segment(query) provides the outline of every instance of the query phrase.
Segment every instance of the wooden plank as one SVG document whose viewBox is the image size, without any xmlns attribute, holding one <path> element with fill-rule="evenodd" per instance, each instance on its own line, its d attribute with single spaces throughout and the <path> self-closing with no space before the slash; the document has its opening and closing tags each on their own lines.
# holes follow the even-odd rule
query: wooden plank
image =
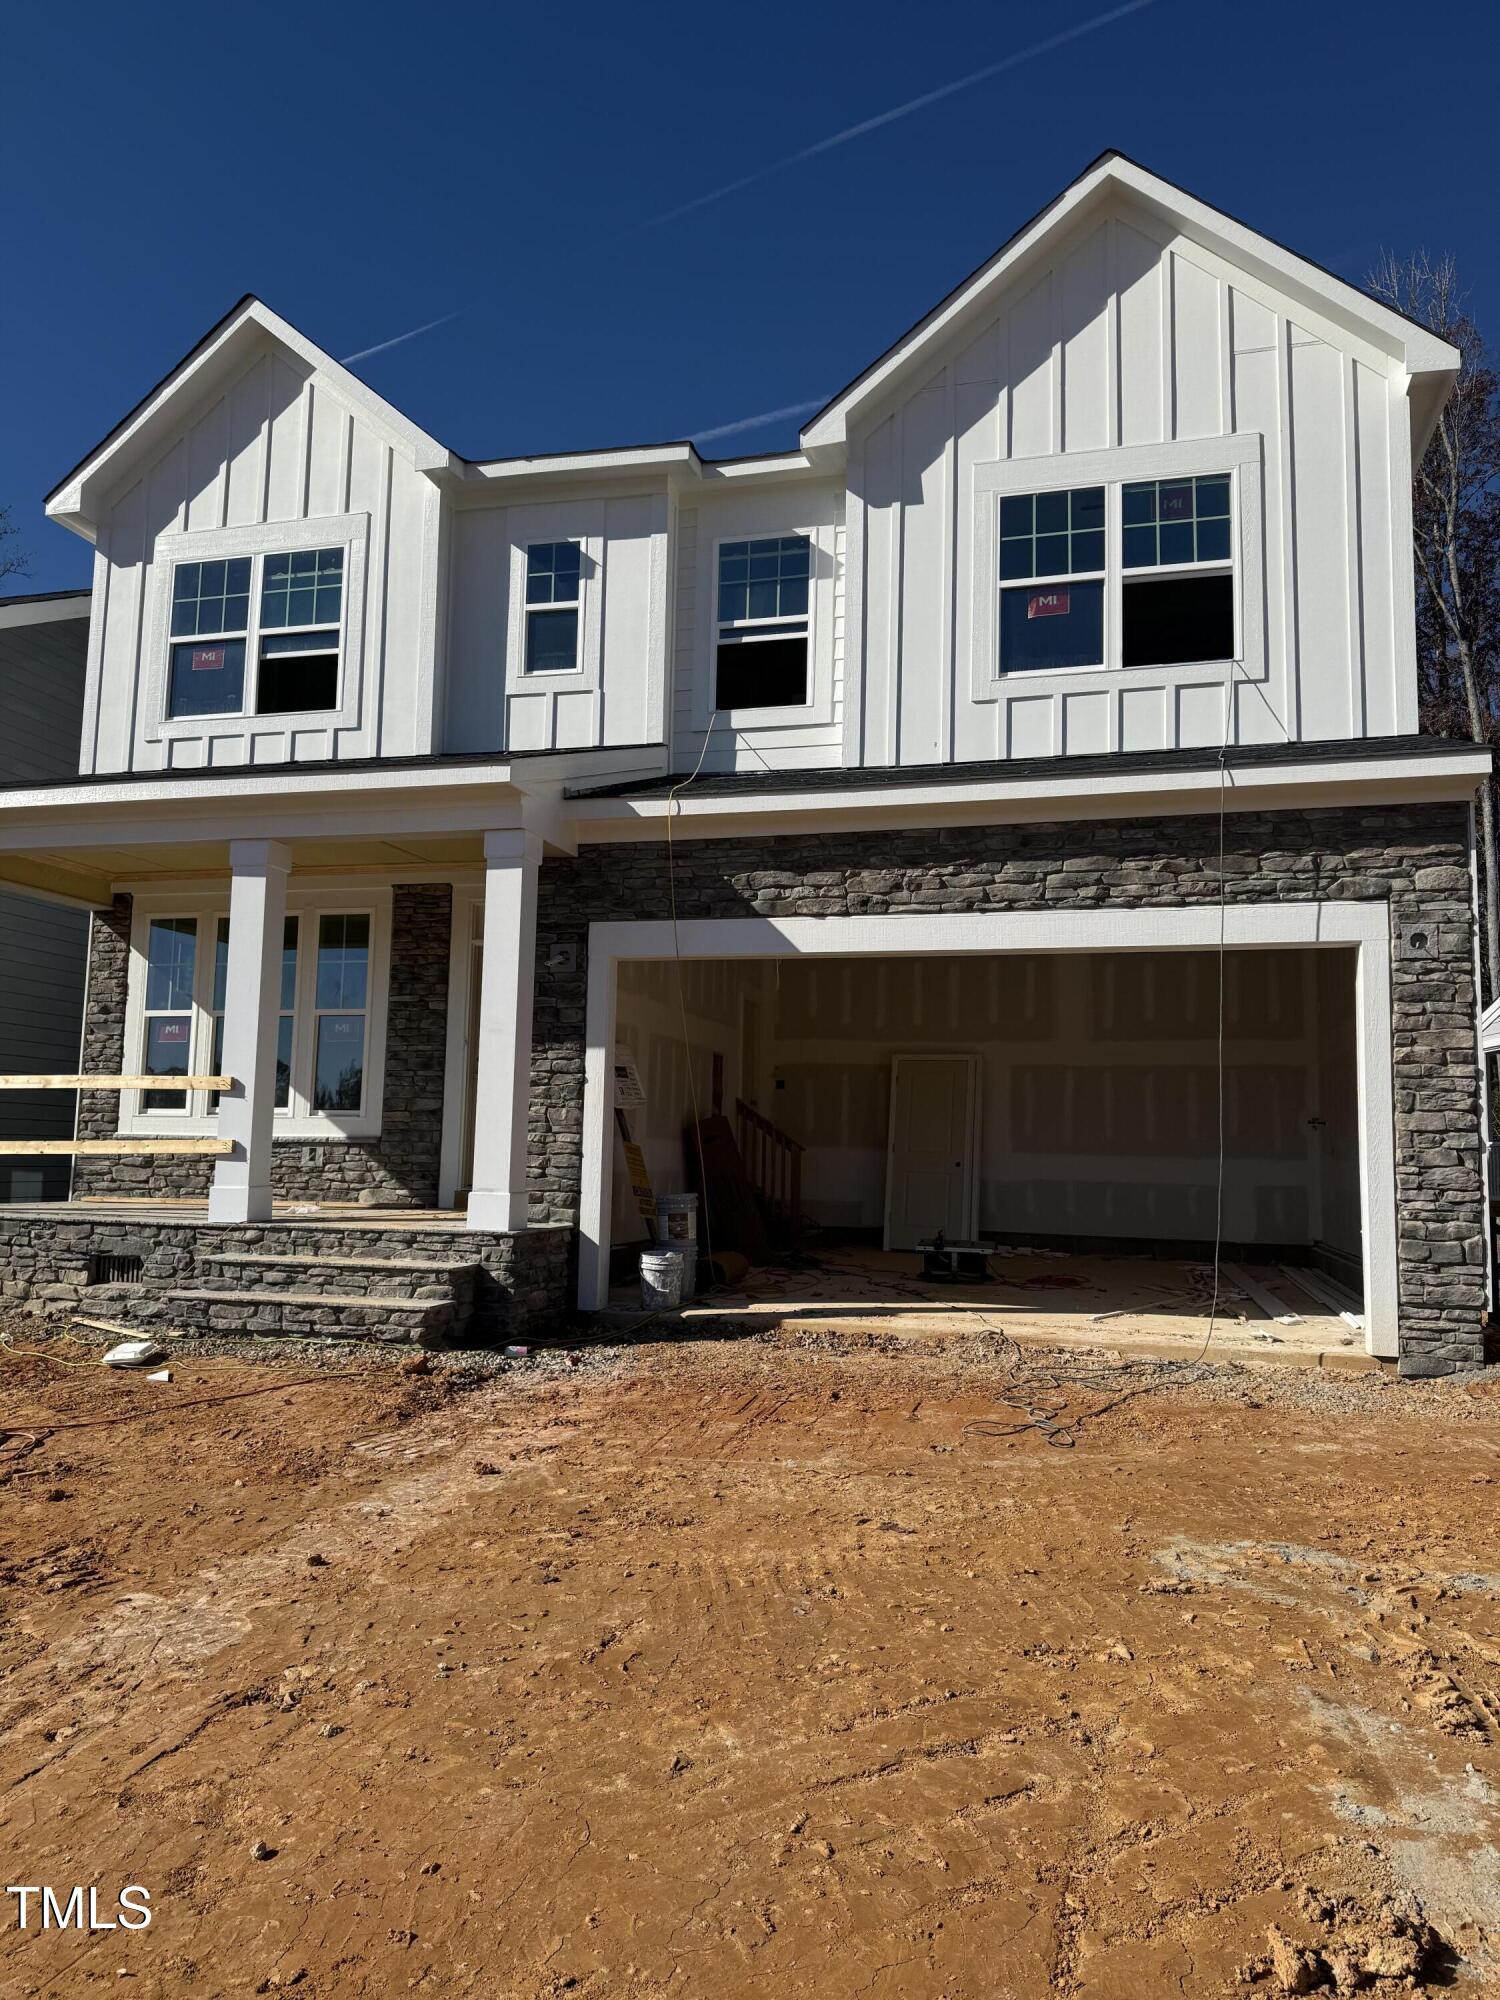
<svg viewBox="0 0 1500 2000">
<path fill-rule="evenodd" d="M 0 1075 L 0 1090 L 76 1089 L 99 1090 L 119 1090 L 224 1091 L 232 1088 L 233 1077 L 216 1075 L 167 1078 L 143 1075 L 103 1075 L 95 1076 L 52 1074 L 26 1075 Z"/>
<path fill-rule="evenodd" d="M 1315 1270 L 1279 1265 L 1282 1274 L 1316 1301 L 1338 1315 L 1350 1310 L 1358 1312 L 1360 1301 L 1322 1273 Z"/>
<path fill-rule="evenodd" d="M 1222 1275 L 1227 1278 L 1267 1316 L 1278 1323 L 1299 1324 L 1301 1316 L 1291 1309 L 1288 1304 L 1254 1279 L 1239 1265 L 1222 1261 L 1220 1268 Z"/>
<path fill-rule="evenodd" d="M 136 1138 L 62 1141 L 58 1140 L 0 1140 L 0 1156 L 61 1155 L 199 1155 L 226 1156 L 233 1151 L 234 1142 L 227 1139 L 200 1137 L 180 1139 Z"/>
</svg>

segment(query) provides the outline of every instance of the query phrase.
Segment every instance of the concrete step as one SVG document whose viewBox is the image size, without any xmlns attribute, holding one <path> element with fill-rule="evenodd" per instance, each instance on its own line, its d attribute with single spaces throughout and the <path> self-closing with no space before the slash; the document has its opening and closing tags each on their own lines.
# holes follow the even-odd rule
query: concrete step
<svg viewBox="0 0 1500 2000">
<path fill-rule="evenodd" d="M 200 1248 L 195 1261 L 203 1289 L 243 1291 L 257 1289 L 431 1300 L 448 1299 L 465 1310 L 470 1305 L 480 1268 L 472 1261 L 341 1255 L 293 1254 Z"/>
<path fill-rule="evenodd" d="M 117 1295 L 112 1310 L 133 1324 L 170 1326 L 186 1331 L 230 1335 L 342 1338 L 404 1344 L 441 1345 L 458 1317 L 453 1299 L 387 1297 L 365 1293 L 297 1292 L 262 1286 L 238 1291 L 204 1288 L 175 1290 L 142 1288 L 122 1308 Z"/>
</svg>

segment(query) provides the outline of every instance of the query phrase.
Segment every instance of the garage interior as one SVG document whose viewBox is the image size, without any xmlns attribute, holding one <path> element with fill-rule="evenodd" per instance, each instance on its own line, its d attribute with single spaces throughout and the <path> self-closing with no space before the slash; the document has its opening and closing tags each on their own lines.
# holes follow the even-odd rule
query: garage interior
<svg viewBox="0 0 1500 2000">
<path fill-rule="evenodd" d="M 615 1049 L 633 1062 L 645 1099 L 629 1116 L 658 1193 L 700 1186 L 693 1121 L 722 1111 L 758 1196 L 772 1247 L 712 1310 L 886 1319 L 915 1328 L 939 1313 L 972 1309 L 1045 1316 L 1052 1329 L 1114 1339 L 1133 1328 L 1194 1341 L 1208 1322 L 1219 1193 L 1219 953 L 1181 950 L 620 962 Z M 1362 1261 L 1354 950 L 1256 947 L 1223 955 L 1223 1165 L 1220 1318 L 1276 1345 L 1364 1349 L 1359 1325 Z M 631 1250 L 648 1239 L 617 1140 L 611 1208 L 616 1299 L 628 1298 Z M 924 1279 L 919 1242 L 935 1233 L 996 1246 L 969 1284 Z M 699 1250 L 742 1247 L 710 1177 Z"/>
</svg>

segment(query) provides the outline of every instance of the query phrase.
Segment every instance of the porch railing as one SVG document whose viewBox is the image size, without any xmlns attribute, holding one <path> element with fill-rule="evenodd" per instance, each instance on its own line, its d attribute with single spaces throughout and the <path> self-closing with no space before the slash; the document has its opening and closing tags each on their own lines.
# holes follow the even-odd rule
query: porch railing
<svg viewBox="0 0 1500 2000">
<path fill-rule="evenodd" d="M 801 1184 L 803 1145 L 738 1097 L 735 1102 L 737 1140 L 748 1177 L 761 1204 L 771 1235 L 794 1248 L 800 1243 L 802 1231 Z"/>
<path fill-rule="evenodd" d="M 148 1138 L 116 1137 L 111 1139 L 35 1140 L 0 1139 L 0 1156 L 185 1155 L 226 1156 L 233 1151 L 233 1141 L 216 1137 Z M 0 1074 L 0 1091 L 55 1089 L 101 1091 L 153 1090 L 224 1092 L 232 1087 L 234 1079 L 224 1075 L 176 1077 L 120 1075 Z"/>
</svg>

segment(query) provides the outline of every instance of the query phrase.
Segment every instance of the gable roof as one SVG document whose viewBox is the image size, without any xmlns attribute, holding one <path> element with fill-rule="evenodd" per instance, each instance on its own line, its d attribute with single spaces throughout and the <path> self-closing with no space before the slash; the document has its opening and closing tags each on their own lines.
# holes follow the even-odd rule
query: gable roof
<svg viewBox="0 0 1500 2000">
<path fill-rule="evenodd" d="M 173 410 L 185 399 L 197 399 L 229 379 L 253 347 L 268 335 L 317 373 L 342 400 L 359 412 L 377 433 L 421 471 L 437 474 L 461 463 L 456 454 L 429 435 L 254 295 L 242 297 L 64 478 L 45 499 L 46 513 L 91 539 L 100 495 L 135 463 L 163 441 L 175 420 Z"/>
<path fill-rule="evenodd" d="M 1414 451 L 1424 444 L 1461 363 L 1458 351 L 1413 320 L 1116 151 L 1106 151 L 969 276 L 842 389 L 801 428 L 800 441 L 805 452 L 845 442 L 850 418 L 928 362 L 931 349 L 975 318 L 1034 261 L 1045 244 L 1121 191 L 1185 236 L 1268 283 L 1342 329 L 1363 336 L 1424 386 L 1412 400 Z"/>
</svg>

